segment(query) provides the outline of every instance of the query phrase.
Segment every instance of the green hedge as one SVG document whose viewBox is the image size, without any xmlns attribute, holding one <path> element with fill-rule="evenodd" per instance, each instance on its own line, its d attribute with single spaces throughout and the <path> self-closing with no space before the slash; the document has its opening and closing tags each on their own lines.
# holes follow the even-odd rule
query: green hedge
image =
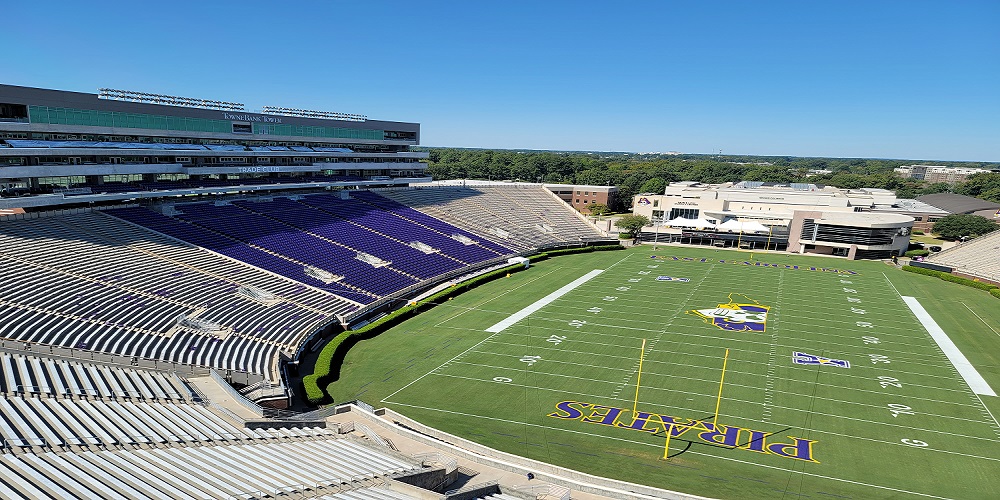
<svg viewBox="0 0 1000 500">
<path fill-rule="evenodd" d="M 990 294 L 997 298 L 1000 298 L 1000 288 L 990 289 L 989 292 Z"/>
<path fill-rule="evenodd" d="M 906 257 L 928 256 L 930 254 L 930 250 L 919 249 L 915 250 L 906 251 L 904 255 Z"/>
<path fill-rule="evenodd" d="M 323 348 L 317 358 L 313 373 L 303 377 L 302 381 L 306 397 L 312 405 L 328 401 L 328 392 L 323 389 L 339 379 L 341 365 L 349 349 L 360 341 L 373 337 L 411 317 L 434 306 L 439 302 L 460 294 L 485 282 L 494 280 L 526 269 L 522 264 L 516 264 L 486 273 L 438 292 L 415 304 L 411 303 L 355 330 L 342 331 L 332 338 Z M 604 245 L 553 250 L 530 256 L 532 262 L 542 261 L 552 256 L 588 252 L 624 249 L 619 245 Z"/>
<path fill-rule="evenodd" d="M 923 231 L 919 230 L 912 230 L 911 233 L 913 235 L 924 235 L 925 233 Z"/>
<path fill-rule="evenodd" d="M 992 292 L 1000 287 L 999 286 L 953 275 L 945 272 L 913 266 L 903 266 L 902 269 L 909 272 L 936 277 L 943 280 L 975 288 L 986 291 L 990 291 L 995 296 L 1000 298 L 998 294 Z"/>
</svg>

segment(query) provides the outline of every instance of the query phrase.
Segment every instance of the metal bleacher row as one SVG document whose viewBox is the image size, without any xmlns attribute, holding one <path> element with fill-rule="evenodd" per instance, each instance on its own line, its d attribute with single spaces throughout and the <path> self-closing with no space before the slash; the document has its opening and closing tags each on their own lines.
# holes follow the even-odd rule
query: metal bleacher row
<svg viewBox="0 0 1000 500">
<path fill-rule="evenodd" d="M 4 498 L 114 498 L 127 499 L 150 498 L 260 498 L 349 483 L 365 478 L 389 477 L 419 469 L 417 465 L 366 447 L 347 439 L 326 439 L 322 440 L 235 445 L 83 452 L 75 453 L 0 454 L 0 495 Z"/>
<path fill-rule="evenodd" d="M 977 277 L 1000 282 L 1000 231 L 994 231 L 938 253 L 929 258 L 928 262 L 951 267 L 960 272 Z"/>
<path fill-rule="evenodd" d="M 382 190 L 377 193 L 398 203 L 394 206 L 385 208 L 398 209 L 402 206 L 409 206 L 438 219 L 476 233 L 479 238 L 484 238 L 521 251 L 551 245 L 595 241 L 607 239 L 597 229 L 574 213 L 572 209 L 540 185 L 525 186 L 443 186 Z"/>
<path fill-rule="evenodd" d="M 86 397 L 118 399 L 122 398 L 158 401 L 183 401 L 188 399 L 186 388 L 178 386 L 180 381 L 161 372 L 136 369 L 112 368 L 102 365 L 0 352 L 2 367 L 0 374 L 0 392 L 7 394 L 39 394 L 54 397 Z"/>
<path fill-rule="evenodd" d="M 299 427 L 261 422 L 254 429 L 230 420 L 203 401 L 198 405 L 184 398 L 186 380 L 169 373 L 0 351 L 0 440 L 0 499 L 26 498 L 257 498 L 311 492 L 311 496 L 365 485 L 364 481 L 408 474 L 421 468 L 420 462 L 351 438 L 341 437 L 336 429 L 310 426 Z M 21 391 L 16 386 L 26 380 L 48 391 Z"/>
<path fill-rule="evenodd" d="M 337 316 L 358 309 L 357 304 L 171 240 L 105 215 L 97 212 L 0 223 L 0 272 L 5 278 L 0 284 L 0 336 L 7 339 L 260 374 L 271 380 L 278 378 L 273 365 L 279 351 L 293 352 L 306 334 Z M 242 291 L 258 291 L 274 298 L 269 301 L 255 300 Z M 194 321 L 181 323 L 180 316 Z"/>
</svg>

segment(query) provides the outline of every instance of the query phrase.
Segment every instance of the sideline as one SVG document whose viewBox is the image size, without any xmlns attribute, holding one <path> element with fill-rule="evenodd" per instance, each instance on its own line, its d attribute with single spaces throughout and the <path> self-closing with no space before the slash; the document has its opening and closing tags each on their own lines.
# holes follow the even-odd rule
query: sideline
<svg viewBox="0 0 1000 500">
<path fill-rule="evenodd" d="M 499 333 L 524 318 L 552 302 L 603 272 L 605 271 L 600 269 L 595 269 L 581 277 L 551 293 L 485 330 L 490 333 Z"/>
<path fill-rule="evenodd" d="M 976 395 L 998 396 L 976 369 L 960 351 L 950 338 L 915 298 L 907 296 L 900 296 L 934 340 L 942 351 Z"/>
</svg>

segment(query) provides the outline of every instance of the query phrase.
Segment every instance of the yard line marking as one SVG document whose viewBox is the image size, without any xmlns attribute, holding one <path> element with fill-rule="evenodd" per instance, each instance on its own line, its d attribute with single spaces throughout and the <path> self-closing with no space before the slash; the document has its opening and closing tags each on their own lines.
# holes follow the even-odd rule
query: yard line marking
<svg viewBox="0 0 1000 500">
<path fill-rule="evenodd" d="M 505 319 L 486 329 L 485 331 L 491 333 L 499 333 L 522 319 L 535 312 L 589 280 L 595 276 L 601 274 L 605 270 L 595 269 L 590 272 L 533 303 L 529 305 Z"/>
<path fill-rule="evenodd" d="M 787 390 L 772 390 L 776 393 L 799 397 L 814 397 L 819 400 L 878 408 L 883 408 L 883 405 L 875 405 L 856 401 L 809 395 Z M 547 364 L 556 364 L 567 365 L 621 372 L 633 372 L 628 368 L 619 368 L 556 360 L 548 357 Z M 980 405 L 943 400 L 939 400 L 908 395 L 898 395 L 899 399 L 913 399 L 949 405 L 980 409 Z M 716 384 L 714 379 L 699 378 L 658 372 L 648 372 L 651 377 L 658 377 L 677 378 L 697 382 L 704 382 L 710 384 Z M 594 379 L 539 370 L 533 370 L 533 374 L 576 379 L 587 381 L 614 383 L 613 381 Z M 503 370 L 516 370 L 508 366 L 501 366 L 463 361 L 455 361 L 451 364 L 458 364 Z M 807 382 L 816 385 L 841 389 L 884 395 L 884 392 L 875 391 L 815 382 Z M 962 420 L 980 424 L 985 422 L 951 415 L 943 415 L 931 413 L 921 413 L 923 415 Z M 727 374 L 758 377 L 761 374 L 735 370 L 728 370 Z M 514 355 L 484 351 L 473 351 L 474 353 L 510 357 L 519 357 Z M 759 387 L 734 382 L 726 386 L 754 389 Z M 695 365 L 680 365 L 708 370 L 717 371 L 719 367 L 707 367 Z M 802 381 L 801 379 L 788 379 L 774 376 L 775 380 Z M 443 371 L 436 374 L 444 375 Z M 678 365 L 676 362 L 670 365 Z"/>
<path fill-rule="evenodd" d="M 823 341 L 812 341 L 818 343 L 833 345 L 841 349 L 827 350 L 828 354 L 835 355 L 842 357 L 857 356 L 864 358 L 865 353 L 861 351 L 863 346 L 855 346 Z M 923 367 L 940 368 L 950 368 L 950 364 L 946 363 L 936 364 L 929 363 L 922 359 L 915 359 L 905 356 L 896 356 L 895 360 L 918 364 Z M 753 345 L 770 346 L 770 341 L 751 340 L 753 338 L 725 338 L 726 341 Z M 670 335 L 681 337 L 692 337 L 702 339 L 719 339 L 719 337 L 710 335 L 678 332 L 673 330 Z M 642 331 L 656 333 L 658 331 L 645 328 L 639 328 L 595 323 L 594 325 L 625 330 Z M 698 347 L 718 348 L 718 345 L 696 343 L 665 339 L 665 342 Z M 562 328 L 552 328 L 535 324 L 532 329 L 545 331 L 564 332 Z M 801 344 L 778 344 L 779 347 L 795 350 L 801 349 Z M 647 352 L 664 352 L 673 353 L 673 351 L 661 351 L 647 346 Z M 746 352 L 761 354 L 766 352 L 747 349 L 740 349 Z M 932 377 L 947 378 L 951 377 L 916 373 L 918 375 L 924 375 Z M 534 318 L 538 320 L 556 322 L 545 318 Z M 594 332 L 586 332 L 592 335 L 608 335 Z M 497 340 L 490 343 L 503 344 L 508 344 Z M 622 345 L 614 345 L 614 347 L 628 348 Z M 900 372 L 913 374 L 912 372 Z"/>
<path fill-rule="evenodd" d="M 812 332 L 811 337 L 831 337 L 853 341 L 856 343 L 845 343 L 834 341 L 818 340 L 813 338 L 799 339 L 800 342 L 810 342 L 831 345 L 844 350 L 835 351 L 845 355 L 853 354 L 864 355 L 866 353 L 857 353 L 859 349 L 864 350 L 864 345 L 857 345 L 857 336 L 852 336 Z M 928 358 L 933 361 L 940 361 L 940 351 L 936 350 L 927 353 L 897 350 L 893 352 L 899 359 L 920 363 L 927 366 L 948 367 L 948 363 L 933 365 L 920 358 Z M 658 333 L 656 329 L 625 326 L 621 324 L 612 324 L 596 322 L 591 322 L 586 325 L 588 328 L 599 327 L 612 329 L 635 330 Z M 690 325 L 675 325 L 671 322 L 676 318 L 671 318 L 667 325 L 676 329 L 670 334 L 703 338 L 720 338 L 716 336 L 685 332 L 676 330 L 682 328 L 687 329 Z M 572 314 L 554 313 L 563 314 L 563 318 L 536 316 L 532 318 L 537 321 L 563 323 L 567 317 L 576 317 Z M 933 346 L 901 343 L 893 341 L 893 345 L 901 345 L 932 350 Z M 583 335 L 608 335 L 595 331 L 588 331 L 585 327 L 576 331 Z M 623 319 L 622 323 L 652 323 L 645 321 L 637 321 Z M 751 341 L 755 338 L 760 338 L 760 334 L 756 334 L 748 339 L 733 339 L 740 341 Z M 800 344 L 794 347 L 782 344 L 777 345 L 800 350 L 804 348 Z M 763 340 L 755 343 L 763 345 L 771 345 L 772 341 Z M 699 322 L 696 328 L 700 331 L 705 330 Z M 801 325 L 798 323 L 782 323 L 790 325 Z M 621 336 L 625 338 L 634 340 L 634 337 Z M 918 357 L 910 360 L 909 356 Z M 889 336 L 880 335 L 885 338 Z"/>
<path fill-rule="evenodd" d="M 651 353 L 655 351 L 655 347 L 659 342 L 677 317 L 683 312 L 685 308 L 682 304 L 685 304 L 695 295 L 702 284 L 715 267 L 713 263 L 699 281 L 692 289 L 684 300 L 680 302 L 683 306 L 675 311 L 667 320 L 660 330 L 656 333 L 654 338 L 651 343 L 647 346 L 647 350 Z M 638 363 L 634 368 L 624 379 L 620 386 L 616 388 L 611 397 L 618 397 L 623 390 L 630 385 L 631 378 L 638 373 Z"/>
<path fill-rule="evenodd" d="M 993 423 L 996 427 L 995 428 L 998 432 L 998 436 L 1000 436 L 1000 423 L 997 419 L 983 402 L 978 394 L 973 394 L 979 402 L 986 414 L 992 419 Z"/>
<path fill-rule="evenodd" d="M 923 377 L 954 380 L 954 375 L 937 375 L 926 373 L 903 370 L 897 370 L 898 373 Z M 571 350 L 561 350 L 566 352 L 591 356 L 599 356 L 623 359 L 634 359 L 627 357 L 601 353 L 596 353 Z M 696 356 L 717 359 L 717 355 L 710 355 L 662 350 L 653 350 L 651 351 L 675 355 Z M 696 344 L 689 342 L 666 340 L 666 342 L 689 346 L 717 349 L 720 346 L 707 344 Z M 735 351 L 764 355 L 764 352 L 747 349 L 731 348 Z M 860 371 L 875 369 L 875 367 L 859 364 L 855 367 Z M 564 330 L 535 326 L 534 330 L 546 330 L 560 332 Z M 491 344 L 514 346 L 521 345 L 489 340 Z M 948 365 L 932 365 L 921 364 L 921 366 L 930 366 L 934 368 L 953 368 Z M 841 372 L 827 372 L 835 376 L 852 376 Z M 755 364 L 767 364 L 760 362 L 747 360 L 742 363 Z M 550 350 L 550 347 L 536 347 L 536 349 Z M 669 363 L 654 360 L 650 360 L 650 363 Z M 794 346 L 783 345 L 782 346 L 793 350 Z M 786 368 L 797 369 L 791 366 Z M 857 355 L 857 353 L 844 353 Z M 731 338 L 729 340 L 740 341 Z M 620 329 L 628 329 L 623 327 Z"/>
<path fill-rule="evenodd" d="M 971 308 L 966 304 L 962 302 L 963 306 L 964 306 L 986 325 L 992 331 L 999 336 L 1000 336 L 1000 332 L 998 332 Z"/>
<path fill-rule="evenodd" d="M 381 402 L 385 403 L 391 397 L 422 379 L 428 375 L 450 363 L 472 350 L 496 335 L 496 333 L 486 338 L 461 353 L 450 359 L 436 368 L 424 374 L 382 399 Z"/>
<path fill-rule="evenodd" d="M 927 331 L 948 359 L 973 391 L 978 395 L 996 396 L 996 393 L 976 369 L 960 351 L 956 345 L 917 300 L 913 297 L 900 296 Z"/>
</svg>

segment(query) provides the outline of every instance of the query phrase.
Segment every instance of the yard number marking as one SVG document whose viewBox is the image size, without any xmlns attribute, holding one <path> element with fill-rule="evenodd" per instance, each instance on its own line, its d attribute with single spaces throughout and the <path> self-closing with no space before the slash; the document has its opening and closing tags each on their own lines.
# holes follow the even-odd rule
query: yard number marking
<svg viewBox="0 0 1000 500">
<path fill-rule="evenodd" d="M 536 362 L 541 359 L 541 356 L 533 355 L 525 355 L 520 358 L 520 361 L 525 363 L 529 366 L 531 366 Z"/>
<path fill-rule="evenodd" d="M 880 384 L 882 388 L 886 388 L 890 386 L 894 387 L 901 388 L 902 386 L 899 380 L 893 377 L 885 376 L 879 376 L 878 379 Z"/>
<path fill-rule="evenodd" d="M 602 310 L 602 308 L 596 307 L 592 307 L 586 310 L 589 312 L 596 314 L 601 312 Z"/>
<path fill-rule="evenodd" d="M 568 336 L 552 335 L 545 341 L 557 345 L 566 340 Z"/>
<path fill-rule="evenodd" d="M 861 338 L 865 344 L 880 344 L 880 342 L 879 338 L 872 336 L 862 336 Z"/>
<path fill-rule="evenodd" d="M 502 377 L 498 376 L 493 378 L 493 381 L 500 383 L 507 383 L 512 382 L 512 379 L 506 377 Z"/>
<path fill-rule="evenodd" d="M 587 323 L 586 321 L 578 320 L 573 320 L 568 323 L 568 324 L 573 327 L 578 328 L 586 324 Z"/>
<path fill-rule="evenodd" d="M 912 408 L 906 405 L 895 403 L 891 403 L 887 405 L 891 413 L 894 418 L 901 414 L 906 415 L 912 415 L 916 414 L 912 411 Z"/>
<path fill-rule="evenodd" d="M 872 363 L 875 364 L 881 363 L 888 364 L 890 363 L 888 356 L 877 354 L 869 354 Z"/>
</svg>

